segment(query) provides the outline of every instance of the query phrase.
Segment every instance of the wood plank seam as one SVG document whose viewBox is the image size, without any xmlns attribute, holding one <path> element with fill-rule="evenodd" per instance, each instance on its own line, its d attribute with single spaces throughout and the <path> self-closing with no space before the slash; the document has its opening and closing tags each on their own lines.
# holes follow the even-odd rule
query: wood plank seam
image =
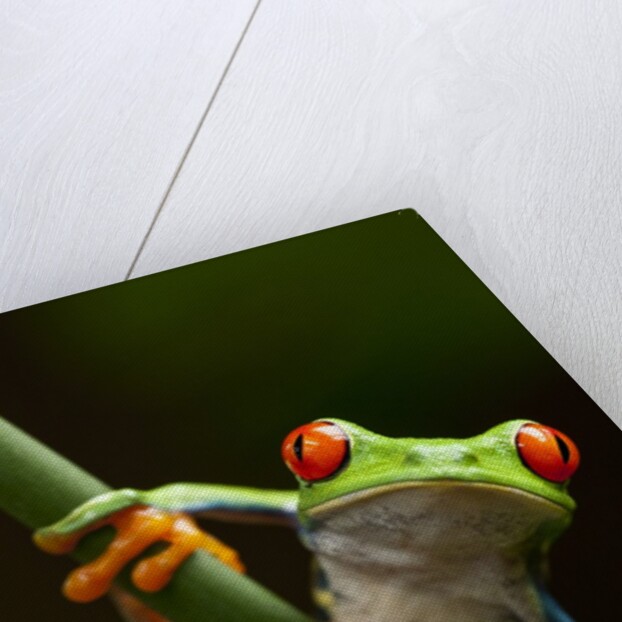
<svg viewBox="0 0 622 622">
<path fill-rule="evenodd" d="M 255 16 L 263 0 L 257 0 L 252 12 L 234 48 L 230 58 L 226 65 L 214 91 L 208 101 L 207 105 L 187 146 L 183 153 L 178 165 L 173 174 L 171 180 L 164 193 L 163 197 L 141 242 L 126 274 L 124 280 L 126 281 L 130 279 L 140 257 L 162 211 L 168 199 L 178 177 L 186 161 L 211 109 L 241 46 L 253 22 Z"/>
</svg>

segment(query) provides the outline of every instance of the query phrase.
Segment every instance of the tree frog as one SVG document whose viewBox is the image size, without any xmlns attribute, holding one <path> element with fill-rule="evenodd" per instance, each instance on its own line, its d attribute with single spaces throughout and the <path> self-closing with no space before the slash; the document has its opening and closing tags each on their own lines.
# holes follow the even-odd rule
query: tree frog
<svg viewBox="0 0 622 622">
<path fill-rule="evenodd" d="M 282 457 L 299 482 L 298 491 L 267 490 L 206 484 L 171 484 L 149 491 L 123 489 L 104 494 L 84 504 L 59 522 L 35 533 L 35 542 L 49 552 L 67 552 L 83 534 L 107 523 L 117 527 L 117 536 L 111 548 L 93 562 L 72 572 L 65 585 L 66 596 L 78 601 L 90 601 L 106 593 L 119 570 L 156 540 L 171 544 L 162 552 L 137 564 L 132 579 L 141 590 L 157 590 L 165 586 L 179 565 L 196 549 L 205 549 L 239 572 L 244 569 L 235 551 L 198 529 L 191 515 L 259 523 L 274 522 L 297 529 L 303 544 L 315 554 L 317 570 L 315 597 L 324 618 L 334 622 L 379 621 L 572 622 L 544 588 L 549 547 L 570 523 L 576 504 L 567 492 L 568 481 L 579 465 L 579 451 L 571 439 L 555 429 L 529 420 L 513 420 L 501 424 L 480 435 L 466 439 L 434 439 L 388 438 L 341 419 L 320 419 L 290 432 L 282 444 Z M 154 619 L 137 613 L 131 620 Z"/>
</svg>

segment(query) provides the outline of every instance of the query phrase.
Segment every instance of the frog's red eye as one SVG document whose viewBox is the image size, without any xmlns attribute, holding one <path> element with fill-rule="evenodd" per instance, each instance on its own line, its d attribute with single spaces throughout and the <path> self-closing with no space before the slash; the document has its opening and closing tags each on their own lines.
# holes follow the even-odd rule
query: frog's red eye
<svg viewBox="0 0 622 622">
<path fill-rule="evenodd" d="M 529 423 L 522 426 L 515 437 L 519 455 L 526 466 L 542 478 L 555 482 L 563 482 L 571 477 L 579 466 L 580 457 L 578 449 L 572 440 L 564 434 L 553 428 L 534 423 Z"/>
<path fill-rule="evenodd" d="M 349 439 L 343 430 L 335 424 L 324 421 L 320 421 L 304 425 L 291 432 L 284 440 L 282 446 L 282 457 L 289 469 L 301 478 L 307 481 L 315 481 L 327 478 L 335 474 L 347 464 L 349 457 Z"/>
</svg>

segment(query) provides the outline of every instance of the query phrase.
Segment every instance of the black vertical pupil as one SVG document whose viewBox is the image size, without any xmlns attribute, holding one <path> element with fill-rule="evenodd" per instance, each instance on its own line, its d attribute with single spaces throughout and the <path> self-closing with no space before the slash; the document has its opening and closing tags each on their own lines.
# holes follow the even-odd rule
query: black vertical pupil
<svg viewBox="0 0 622 622">
<path fill-rule="evenodd" d="M 567 444 L 563 439 L 556 435 L 554 435 L 555 440 L 562 457 L 564 463 L 567 463 L 570 457 L 570 450 Z"/>
<path fill-rule="evenodd" d="M 303 436 L 301 433 L 296 439 L 293 445 L 293 447 L 294 453 L 299 461 L 303 461 Z"/>
</svg>

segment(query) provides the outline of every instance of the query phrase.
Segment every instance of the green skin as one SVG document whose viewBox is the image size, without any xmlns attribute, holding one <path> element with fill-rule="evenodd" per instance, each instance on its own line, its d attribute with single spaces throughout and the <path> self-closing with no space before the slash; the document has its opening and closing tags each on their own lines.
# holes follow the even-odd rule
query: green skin
<svg viewBox="0 0 622 622">
<path fill-rule="evenodd" d="M 121 509 L 138 504 L 143 504 L 169 511 L 181 511 L 223 520 L 263 523 L 269 522 L 285 524 L 298 529 L 303 542 L 318 554 L 322 565 L 322 551 L 318 552 L 315 543 L 322 541 L 324 529 L 332 529 L 330 520 L 324 519 L 358 507 L 358 521 L 390 498 L 391 491 L 414 490 L 464 490 L 469 483 L 479 490 L 491 491 L 491 498 L 504 500 L 509 494 L 527 508 L 527 516 L 533 507 L 534 525 L 530 526 L 528 540 L 512 545 L 518 559 L 524 559 L 527 579 L 539 582 L 549 546 L 570 524 L 575 505 L 567 490 L 567 481 L 561 484 L 543 479 L 524 465 L 517 452 L 514 439 L 521 426 L 532 421 L 516 420 L 503 423 L 478 436 L 466 439 L 392 439 L 370 432 L 354 424 L 336 419 L 326 419 L 346 432 L 350 440 L 350 458 L 346 466 L 333 477 L 311 484 L 299 479 L 299 491 L 266 490 L 206 484 L 172 484 L 149 491 L 124 489 L 105 494 L 86 503 L 57 523 L 40 531 L 44 535 L 63 535 L 82 529 Z M 547 605 L 548 594 L 537 591 L 538 605 L 533 605 L 543 613 L 516 614 L 502 619 L 539 620 L 570 620 L 554 603 Z M 371 526 L 360 544 L 363 548 L 375 537 Z M 334 620 L 350 620 L 347 612 L 340 615 L 338 608 L 331 612 Z M 375 564 L 368 560 L 366 566 Z"/>
</svg>

